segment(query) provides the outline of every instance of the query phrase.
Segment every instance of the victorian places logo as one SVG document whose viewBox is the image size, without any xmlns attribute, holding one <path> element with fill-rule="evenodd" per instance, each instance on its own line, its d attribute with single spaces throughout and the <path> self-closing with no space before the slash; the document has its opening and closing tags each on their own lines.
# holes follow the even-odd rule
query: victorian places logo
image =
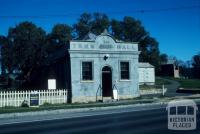
<svg viewBox="0 0 200 134">
<path fill-rule="evenodd" d="M 196 129 L 197 124 L 196 121 L 196 111 L 198 110 L 197 106 L 195 102 L 191 100 L 174 100 L 169 102 L 167 107 L 168 115 L 168 129 L 173 130 L 192 130 Z"/>
</svg>

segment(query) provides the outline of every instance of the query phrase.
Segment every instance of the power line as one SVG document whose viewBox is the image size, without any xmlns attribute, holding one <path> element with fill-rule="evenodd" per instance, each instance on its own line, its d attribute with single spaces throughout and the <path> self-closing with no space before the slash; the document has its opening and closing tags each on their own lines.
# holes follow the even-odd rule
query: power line
<svg viewBox="0 0 200 134">
<path fill-rule="evenodd" d="M 175 7 L 167 8 L 153 9 L 144 9 L 143 11 L 143 9 L 131 11 L 117 12 L 111 12 L 109 13 L 114 14 L 129 13 L 146 13 L 157 12 L 172 11 L 185 10 L 198 9 L 199 8 L 200 10 L 200 5 L 196 5 L 198 6 L 189 6 Z"/>
<path fill-rule="evenodd" d="M 171 11 L 185 10 L 200 9 L 200 5 L 197 5 L 193 6 L 188 6 L 174 7 L 168 8 L 152 9 L 143 9 L 128 11 L 121 11 L 107 12 L 104 14 L 110 14 L 108 15 L 114 14 L 118 14 L 135 13 L 152 13 Z M 0 15 L 0 18 L 7 19 L 18 19 L 22 18 L 21 19 L 25 18 L 40 19 L 57 18 L 70 17 L 72 17 L 78 16 L 82 13 L 68 13 L 66 14 L 54 14 L 38 15 L 30 15 L 26 16 L 25 14 L 25 16 L 21 15 Z"/>
</svg>

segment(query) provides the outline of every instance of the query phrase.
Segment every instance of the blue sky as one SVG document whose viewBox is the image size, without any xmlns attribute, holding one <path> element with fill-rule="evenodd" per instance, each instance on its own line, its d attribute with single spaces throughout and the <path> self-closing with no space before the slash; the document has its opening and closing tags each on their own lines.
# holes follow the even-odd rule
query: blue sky
<svg viewBox="0 0 200 134">
<path fill-rule="evenodd" d="M 164 9 L 180 7 L 195 6 L 200 6 L 200 0 L 101 0 L 97 1 L 93 0 L 0 0 L 0 35 L 7 35 L 8 27 L 13 27 L 19 23 L 26 20 L 31 21 L 44 29 L 49 33 L 54 24 L 61 23 L 66 23 L 71 25 L 76 22 L 79 16 L 83 12 L 99 12 L 106 13 L 110 18 L 121 19 L 125 16 L 131 16 L 141 20 L 146 30 L 150 32 L 151 36 L 155 37 L 159 43 L 161 53 L 167 53 L 168 55 L 175 56 L 179 59 L 186 61 L 186 60 L 190 60 L 193 55 L 200 51 L 200 7 L 196 8 L 180 10 L 173 10 L 163 11 L 158 9 Z M 39 18 L 27 17 L 30 16 L 46 16 L 48 15 L 66 15 L 59 17 L 43 17 Z M 134 12 L 137 10 L 157 10 L 159 11 L 139 13 L 141 12 Z M 2 16 L 27 16 L 23 18 L 15 17 L 9 17 L 7 18 Z"/>
</svg>

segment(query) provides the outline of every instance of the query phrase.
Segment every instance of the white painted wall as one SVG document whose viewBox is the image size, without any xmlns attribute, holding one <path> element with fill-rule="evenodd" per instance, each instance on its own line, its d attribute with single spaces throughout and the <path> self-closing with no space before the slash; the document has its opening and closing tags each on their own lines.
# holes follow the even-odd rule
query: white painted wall
<svg viewBox="0 0 200 134">
<path fill-rule="evenodd" d="M 155 83 L 155 69 L 154 68 L 150 68 L 146 67 L 148 68 L 140 67 L 139 70 L 139 81 L 140 85 L 144 84 L 145 82 L 145 84 L 154 85 Z"/>
</svg>

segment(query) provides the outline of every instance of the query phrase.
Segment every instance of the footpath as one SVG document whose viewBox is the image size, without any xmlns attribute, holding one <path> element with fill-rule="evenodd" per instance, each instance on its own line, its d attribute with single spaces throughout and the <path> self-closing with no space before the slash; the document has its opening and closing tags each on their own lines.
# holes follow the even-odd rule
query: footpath
<svg viewBox="0 0 200 134">
<path fill-rule="evenodd" d="M 47 107 L 31 108 L 27 108 L 23 111 L 21 112 L 16 111 L 8 113 L 1 113 L 0 116 L 0 125 L 12 123 L 30 122 L 35 121 L 47 120 L 60 119 L 87 116 L 106 114 L 111 114 L 115 112 L 126 112 L 129 110 L 136 111 L 154 109 L 166 108 L 167 105 L 169 101 L 173 100 L 186 99 L 190 99 L 194 100 L 199 106 L 200 102 L 200 94 L 195 94 L 197 95 L 178 96 L 174 97 L 160 96 L 142 96 L 138 98 L 134 99 L 127 100 L 111 101 L 102 103 L 102 102 L 95 103 L 79 104 L 66 104 L 61 106 L 57 106 L 51 105 Z"/>
</svg>

